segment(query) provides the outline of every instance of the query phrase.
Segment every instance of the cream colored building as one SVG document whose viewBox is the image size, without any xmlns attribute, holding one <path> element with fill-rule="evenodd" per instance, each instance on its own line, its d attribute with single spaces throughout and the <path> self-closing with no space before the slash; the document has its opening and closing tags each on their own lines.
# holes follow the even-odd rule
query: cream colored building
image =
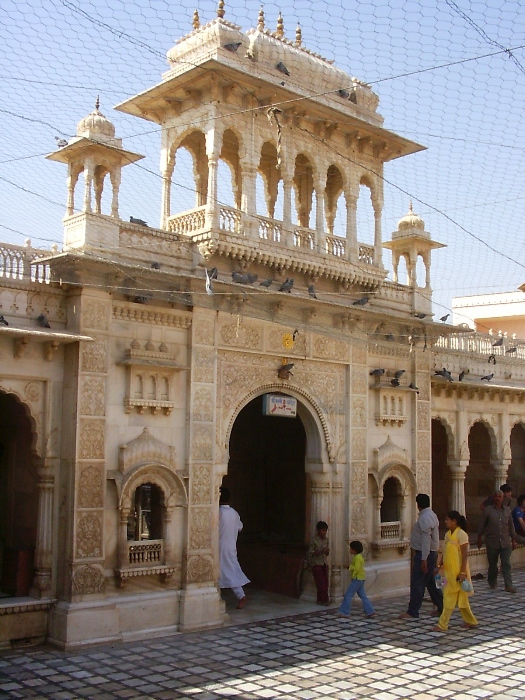
<svg viewBox="0 0 525 700">
<path fill-rule="evenodd" d="M 133 640 L 222 625 L 225 613 L 218 588 L 218 488 L 225 481 L 245 524 L 238 555 L 254 585 L 293 595 L 306 544 L 319 518 L 329 521 L 331 593 L 336 600 L 347 585 L 348 541 L 362 539 L 369 555 L 369 592 L 377 597 L 405 592 L 409 574 L 408 536 L 416 517 L 414 495 L 428 491 L 441 518 L 452 506 L 475 518 L 478 501 L 507 478 L 523 485 L 525 450 L 525 358 L 521 348 L 489 367 L 487 338 L 431 319 L 430 253 L 438 246 L 411 208 L 385 243 L 381 229 L 383 164 L 423 148 L 385 129 L 373 91 L 303 46 L 300 30 L 288 41 L 280 17 L 276 31 L 268 31 L 261 11 L 256 28 L 246 33 L 225 18 L 222 2 L 215 19 L 202 27 L 196 14 L 192 31 L 167 53 L 170 66 L 159 83 L 116 108 L 161 125 L 162 208 L 159 229 L 119 219 L 118 195 L 123 167 L 142 157 L 125 149 L 99 107 L 78 123 L 76 137 L 48 158 L 67 165 L 67 200 L 63 251 L 0 245 L 0 313 L 9 325 L 0 325 L 0 459 L 2 555 L 0 614 L 0 645 L 45 639 L 67 649 L 99 641 Z M 180 213 L 171 190 L 179 149 L 187 149 L 193 160 L 195 208 Z M 361 185 L 369 189 L 375 216 L 373 244 L 363 242 L 355 221 Z M 263 396 L 294 398 L 297 417 L 263 416 Z M 396 272 L 400 257 L 407 261 L 408 285 L 388 281 L 381 248 L 391 248 Z M 230 167 L 235 207 L 219 202 L 217 175 L 220 160 Z M 338 201 L 346 207 L 345 235 L 333 233 Z M 263 177 L 266 216 L 256 211 L 257 174 Z M 414 270 L 419 257 L 427 270 L 424 286 L 418 288 Z M 433 374 L 444 366 L 453 373 L 453 382 Z M 485 567 L 484 553 L 473 555 L 473 566 Z M 491 381 L 481 380 L 488 367 L 495 372 Z M 313 596 L 311 581 L 302 595 Z"/>
</svg>

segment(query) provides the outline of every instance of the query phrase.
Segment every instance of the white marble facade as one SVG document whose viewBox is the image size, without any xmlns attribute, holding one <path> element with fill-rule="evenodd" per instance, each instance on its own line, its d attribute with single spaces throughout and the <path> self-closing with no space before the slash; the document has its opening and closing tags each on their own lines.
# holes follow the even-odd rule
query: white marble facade
<svg viewBox="0 0 525 700">
<path fill-rule="evenodd" d="M 499 354 L 492 382 L 481 382 L 491 343 L 484 337 L 431 319 L 430 253 L 437 245 L 411 209 L 389 241 L 381 241 L 382 163 L 420 150 L 420 146 L 384 130 L 372 89 L 304 48 L 299 30 L 292 42 L 284 37 L 282 22 L 270 33 L 261 12 L 256 28 L 245 33 L 225 18 L 222 2 L 216 19 L 202 27 L 196 15 L 193 31 L 168 52 L 170 67 L 159 84 L 117 108 L 162 125 L 163 202 L 159 229 L 119 219 L 118 198 L 122 166 L 141 157 L 126 150 L 99 106 L 78 124 L 77 137 L 50 158 L 68 165 L 63 252 L 0 244 L 0 313 L 9 325 L 0 325 L 0 443 L 14 445 L 7 426 L 16 419 L 27 435 L 24 464 L 33 486 L 34 509 L 31 532 L 12 531 L 12 549 L 34 549 L 34 572 L 24 599 L 0 598 L 0 647 L 26 637 L 72 648 L 99 641 L 129 640 L 222 625 L 225 611 L 217 587 L 217 490 L 228 471 L 230 438 L 237 417 L 253 399 L 270 392 L 295 397 L 306 438 L 304 469 L 309 483 L 306 532 L 321 518 L 331 525 L 331 595 L 340 596 L 346 583 L 347 542 L 359 537 L 369 553 L 370 593 L 388 595 L 405 589 L 408 579 L 408 538 L 415 516 L 416 492 L 441 493 L 442 503 L 465 511 L 476 488 L 499 486 L 508 476 L 521 483 L 523 438 L 516 427 L 525 423 L 525 361 L 521 349 L 510 355 Z M 196 203 L 190 212 L 172 212 L 171 182 L 179 147 L 188 148 L 194 159 Z M 427 269 L 422 296 L 413 275 L 407 286 L 387 281 L 380 252 L 385 245 L 412 270 L 419 256 Z M 356 201 L 362 184 L 369 188 L 375 213 L 374 244 L 362 243 L 356 227 Z M 248 96 L 255 82 L 268 105 L 307 91 L 324 93 L 302 101 L 302 109 L 262 110 Z M 226 207 L 217 202 L 217 162 L 222 159 L 230 166 L 237 207 Z M 9 481 L 19 468 L 4 449 L 1 475 L 11 509 L 24 513 L 24 497 Z M 264 178 L 268 216 L 255 213 L 255 177 Z M 346 210 L 346 235 L 333 234 L 336 204 L 342 195 Z M 477 430 L 491 446 L 485 462 L 470 455 Z M 111 211 L 102 213 L 100 195 L 107 175 L 112 188 Z M 430 437 L 442 429 L 440 477 Z M 278 192 L 283 196 L 283 218 L 274 218 Z M 433 374 L 444 366 L 453 372 L 453 382 Z M 83 197 L 74 198 L 80 174 L 84 175 Z M 218 273 L 206 288 L 206 269 Z M 469 372 L 461 384 L 456 375 L 467 367 Z M 278 290 L 293 278 L 291 293 Z M 190 119 L 204 126 L 187 129 Z M 292 192 L 299 222 L 292 215 Z M 17 567 L 4 561 L 3 572 Z M 344 116 L 348 130 L 337 127 Z M 151 249 L 159 265 L 151 266 Z M 37 320 L 43 313 L 50 327 Z"/>
</svg>

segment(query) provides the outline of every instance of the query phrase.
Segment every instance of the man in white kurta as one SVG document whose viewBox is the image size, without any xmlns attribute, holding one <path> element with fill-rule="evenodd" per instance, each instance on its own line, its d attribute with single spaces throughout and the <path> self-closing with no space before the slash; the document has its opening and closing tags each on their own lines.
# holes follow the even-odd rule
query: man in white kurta
<svg viewBox="0 0 525 700">
<path fill-rule="evenodd" d="M 219 587 L 232 589 L 238 600 L 237 608 L 241 609 L 245 606 L 246 598 L 242 586 L 250 582 L 244 574 L 239 564 L 237 556 L 237 536 L 243 526 L 239 514 L 229 505 L 230 495 L 226 488 L 222 488 L 221 492 L 219 512 L 219 546 L 220 570 Z"/>
</svg>

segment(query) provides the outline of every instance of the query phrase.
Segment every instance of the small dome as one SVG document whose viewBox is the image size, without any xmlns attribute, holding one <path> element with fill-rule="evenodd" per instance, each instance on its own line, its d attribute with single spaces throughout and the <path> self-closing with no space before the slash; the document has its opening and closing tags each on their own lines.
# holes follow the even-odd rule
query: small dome
<svg viewBox="0 0 525 700">
<path fill-rule="evenodd" d="M 413 212 L 412 206 L 412 202 L 410 202 L 409 209 L 408 213 L 398 222 L 398 230 L 400 231 L 408 229 L 420 229 L 423 233 L 425 225 L 424 222 L 418 215 Z"/>
<path fill-rule="evenodd" d="M 85 136 L 96 135 L 108 138 L 115 138 L 115 127 L 112 122 L 103 115 L 99 110 L 99 99 L 97 98 L 95 110 L 81 120 L 77 126 L 77 136 Z"/>
</svg>

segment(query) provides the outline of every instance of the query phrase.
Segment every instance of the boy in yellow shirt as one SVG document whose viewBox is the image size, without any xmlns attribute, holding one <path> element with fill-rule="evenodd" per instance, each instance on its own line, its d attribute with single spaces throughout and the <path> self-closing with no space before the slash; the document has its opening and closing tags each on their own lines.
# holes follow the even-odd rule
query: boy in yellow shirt
<svg viewBox="0 0 525 700">
<path fill-rule="evenodd" d="M 340 616 L 349 617 L 353 597 L 357 593 L 363 604 L 364 611 L 367 617 L 371 618 L 375 616 L 375 612 L 373 607 L 365 592 L 365 576 L 364 559 L 362 554 L 363 550 L 363 544 L 359 541 L 352 541 L 350 544 L 350 552 L 353 556 L 349 569 L 351 573 L 351 580 L 339 610 Z"/>
</svg>

